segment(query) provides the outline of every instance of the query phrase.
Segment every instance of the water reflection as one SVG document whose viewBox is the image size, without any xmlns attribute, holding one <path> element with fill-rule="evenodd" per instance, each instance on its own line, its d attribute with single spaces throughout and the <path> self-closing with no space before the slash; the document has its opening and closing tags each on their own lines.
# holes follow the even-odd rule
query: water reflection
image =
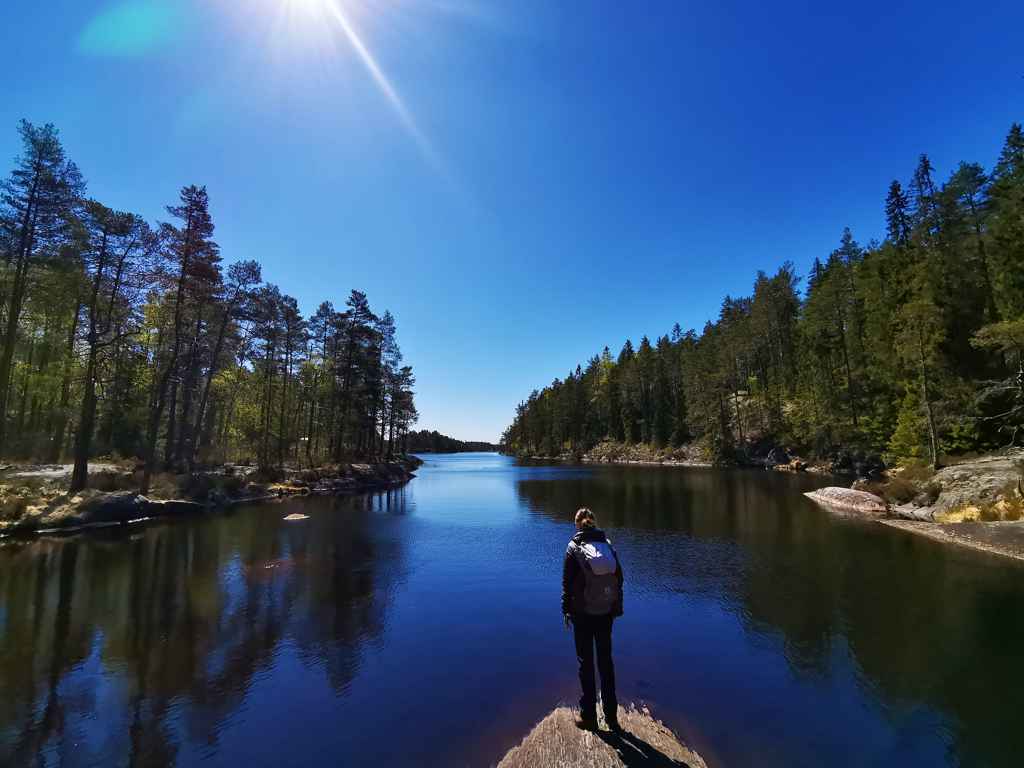
<svg viewBox="0 0 1024 768">
<path fill-rule="evenodd" d="M 576 696 L 573 650 L 558 613 L 559 567 L 575 509 L 589 504 L 609 529 L 627 569 L 626 615 L 615 633 L 622 699 L 649 700 L 658 715 L 722 765 L 1017 766 L 1024 742 L 1017 720 L 1024 704 L 1024 569 L 872 525 L 831 517 L 800 496 L 821 479 L 764 473 L 628 468 L 520 467 L 498 457 L 433 457 L 412 485 L 390 494 L 336 500 L 316 499 L 238 510 L 234 515 L 142 528 L 132 534 L 0 545 L 0 765 L 180 765 L 300 764 L 446 766 L 491 765 L 557 702 Z M 310 516 L 300 523 L 281 520 L 293 510 Z"/>
<path fill-rule="evenodd" d="M 1024 569 L 988 556 L 955 550 L 861 521 L 837 519 L 802 500 L 798 493 L 821 481 L 755 472 L 714 472 L 603 468 L 565 481 L 526 477 L 516 484 L 522 501 L 534 512 L 566 523 L 581 503 L 601 511 L 602 521 L 635 552 L 645 553 L 632 564 L 635 582 L 723 604 L 739 616 L 755 644 L 762 637 L 778 637 L 792 675 L 813 685 L 834 684 L 849 665 L 866 701 L 877 705 L 903 743 L 889 744 L 885 748 L 914 758 L 923 730 L 945 745 L 950 765 L 1012 765 L 1024 750 L 1024 732 L 1015 725 L 1024 705 L 1024 666 L 1020 662 L 1024 638 Z M 850 765 L 862 764 L 877 744 L 867 744 Z"/>
<path fill-rule="evenodd" d="M 172 765 L 183 742 L 215 746 L 223 724 L 241 704 L 255 677 L 273 665 L 285 642 L 304 666 L 319 670 L 335 691 L 342 692 L 358 672 L 362 647 L 381 633 L 393 586 L 403 577 L 403 546 L 400 538 L 381 536 L 370 523 L 373 516 L 403 508 L 402 491 L 368 497 L 302 502 L 308 521 L 284 523 L 288 505 L 243 510 L 231 517 L 154 527 L 133 536 L 9 543 L 1 554 L 0 599 L 5 620 L 0 625 L 0 765 L 28 765 L 48 754 L 62 765 L 108 763 L 111 756 L 126 756 L 122 764 Z"/>
</svg>

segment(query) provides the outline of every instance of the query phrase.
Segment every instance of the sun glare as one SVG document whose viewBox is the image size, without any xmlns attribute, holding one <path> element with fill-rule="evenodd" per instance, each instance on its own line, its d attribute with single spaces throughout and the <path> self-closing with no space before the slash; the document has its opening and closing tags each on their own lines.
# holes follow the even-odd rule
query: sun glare
<svg viewBox="0 0 1024 768">
<path fill-rule="evenodd" d="M 327 6 L 331 4 L 330 0 L 284 0 L 285 4 L 293 10 L 309 13 L 315 13 L 324 11 Z"/>
<path fill-rule="evenodd" d="M 404 127 L 431 165 L 440 168 L 439 158 L 424 134 L 420 130 L 407 106 L 354 25 L 345 0 L 281 0 L 290 17 L 305 16 L 307 21 L 323 24 L 330 32 L 339 33 L 355 53 Z"/>
</svg>

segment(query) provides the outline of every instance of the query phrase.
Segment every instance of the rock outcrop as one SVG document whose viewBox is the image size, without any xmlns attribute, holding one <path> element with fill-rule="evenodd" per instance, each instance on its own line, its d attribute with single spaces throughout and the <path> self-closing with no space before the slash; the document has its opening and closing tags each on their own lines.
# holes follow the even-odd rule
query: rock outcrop
<svg viewBox="0 0 1024 768">
<path fill-rule="evenodd" d="M 868 492 L 839 487 L 828 487 L 803 494 L 817 503 L 830 508 L 859 514 L 870 517 L 881 517 L 887 514 L 887 506 L 884 500 L 874 494 Z"/>
<path fill-rule="evenodd" d="M 1015 452 L 1002 455 L 986 456 L 944 468 L 938 471 L 932 481 L 940 487 L 939 495 L 932 507 L 934 514 L 940 515 L 964 506 L 982 506 L 995 503 L 1008 488 L 1013 489 L 1021 480 L 1021 465 L 1024 460 L 1024 452 Z"/>
<path fill-rule="evenodd" d="M 646 444 L 628 444 L 611 441 L 603 441 L 586 453 L 578 457 L 567 456 L 561 458 L 569 460 L 580 460 L 586 463 L 681 466 L 697 466 L 706 467 L 711 465 L 702 455 L 698 447 L 692 444 L 678 448 L 667 448 L 659 449 Z"/>
<path fill-rule="evenodd" d="M 28 508 L 23 516 L 9 527 L 10 531 L 31 531 L 67 530 L 120 524 L 151 517 L 171 517 L 197 514 L 207 510 L 206 505 L 191 501 L 176 499 L 151 499 L 139 493 L 128 491 L 109 493 L 87 490 L 73 496 L 56 497 L 43 506 Z"/>
<path fill-rule="evenodd" d="M 620 707 L 618 717 L 623 730 L 617 734 L 604 729 L 594 732 L 582 730 L 576 726 L 576 712 L 566 707 L 559 707 L 541 721 L 521 743 L 508 752 L 498 765 L 498 768 L 538 768 L 542 766 L 557 766 L 561 768 L 659 768 L 673 766 L 692 768 L 706 768 L 706 764 L 700 756 L 685 745 L 662 723 L 654 719 L 646 708 Z"/>
</svg>

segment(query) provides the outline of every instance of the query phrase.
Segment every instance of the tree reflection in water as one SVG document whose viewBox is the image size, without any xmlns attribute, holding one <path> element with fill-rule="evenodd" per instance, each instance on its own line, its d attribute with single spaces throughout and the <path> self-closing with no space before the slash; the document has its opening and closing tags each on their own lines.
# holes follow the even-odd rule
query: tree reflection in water
<svg viewBox="0 0 1024 768">
<path fill-rule="evenodd" d="M 126 756 L 128 764 L 173 764 L 182 741 L 215 745 L 223 724 L 240 705 L 255 678 L 287 644 L 304 666 L 321 669 L 333 690 L 343 692 L 358 672 L 362 647 L 382 632 L 391 589 L 403 576 L 403 550 L 398 538 L 375 535 L 371 516 L 402 511 L 403 490 L 369 496 L 303 501 L 303 512 L 316 511 L 299 524 L 282 521 L 290 505 L 271 505 L 209 520 L 154 526 L 130 535 L 7 543 L 0 552 L 0 765 L 29 765 L 48 752 L 61 764 L 107 763 L 111 755 Z"/>
<path fill-rule="evenodd" d="M 927 711 L 943 712 L 954 764 L 975 765 L 1005 764 L 1006 756 L 1024 753 L 1024 732 L 1011 724 L 1024 706 L 1024 667 L 1019 662 L 1024 640 L 1024 569 L 1015 564 L 956 550 L 859 520 L 840 520 L 800 500 L 794 492 L 829 481 L 767 473 L 605 467 L 554 480 L 543 473 L 527 474 L 516 484 L 521 503 L 533 512 L 569 524 L 576 508 L 585 504 L 598 512 L 601 523 L 646 556 L 629 563 L 631 588 L 671 592 L 719 601 L 737 615 L 752 636 L 779 637 L 789 667 L 797 678 L 825 682 L 834 676 L 838 658 L 849 658 L 860 685 L 868 689 L 897 731 Z"/>
<path fill-rule="evenodd" d="M 301 501 L 240 510 L 231 516 L 149 527 L 124 535 L 0 545 L 0 765 L 257 764 L 487 765 L 495 761 L 559 700 L 571 700 L 577 686 L 569 641 L 557 613 L 561 558 L 577 507 L 590 505 L 610 532 L 627 570 L 626 614 L 615 637 L 622 700 L 645 700 L 688 740 L 726 765 L 1018 765 L 1024 746 L 1018 715 L 1024 705 L 1024 674 L 1018 661 L 1024 642 L 1024 569 L 858 521 L 837 519 L 808 503 L 799 492 L 826 480 L 769 473 L 627 468 L 522 467 L 497 457 L 434 457 L 414 483 L 390 495 Z M 293 510 L 310 515 L 301 523 L 281 520 Z"/>
</svg>

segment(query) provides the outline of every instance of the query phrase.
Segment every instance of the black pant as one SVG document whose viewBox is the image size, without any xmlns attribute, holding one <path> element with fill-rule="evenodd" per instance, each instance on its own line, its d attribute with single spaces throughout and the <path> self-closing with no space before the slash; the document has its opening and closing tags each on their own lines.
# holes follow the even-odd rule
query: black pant
<svg viewBox="0 0 1024 768">
<path fill-rule="evenodd" d="M 612 615 L 602 616 L 576 615 L 573 619 L 574 635 L 582 694 L 579 702 L 582 717 L 590 719 L 596 718 L 596 690 L 594 668 L 594 645 L 597 649 L 597 664 L 601 679 L 601 691 L 603 708 L 607 719 L 617 719 L 617 702 L 611 640 L 613 619 Z"/>
</svg>

